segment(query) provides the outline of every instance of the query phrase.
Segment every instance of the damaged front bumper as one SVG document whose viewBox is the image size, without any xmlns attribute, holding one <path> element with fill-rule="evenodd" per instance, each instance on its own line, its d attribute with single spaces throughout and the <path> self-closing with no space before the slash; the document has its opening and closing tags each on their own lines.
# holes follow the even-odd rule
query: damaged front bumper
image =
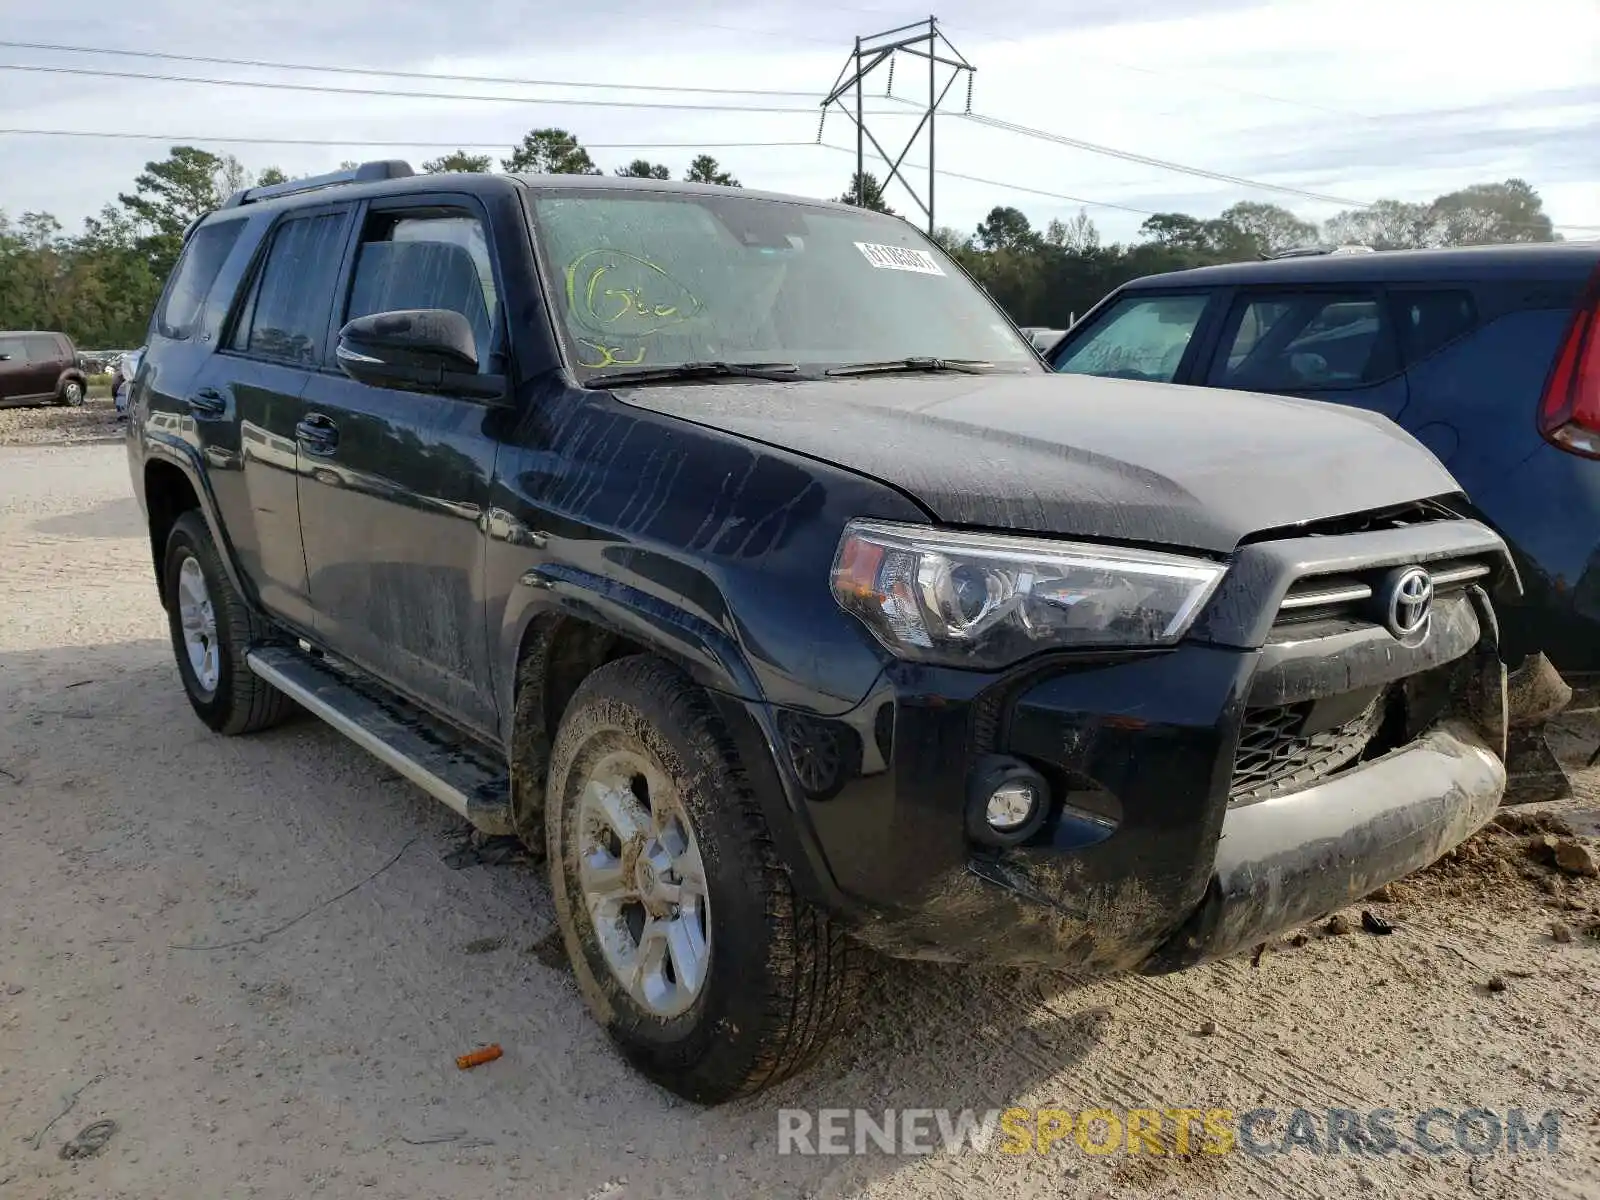
<svg viewBox="0 0 1600 1200">
<path fill-rule="evenodd" d="M 862 941 L 893 956 L 1090 970 L 1168 971 L 1237 952 L 1340 907 L 1438 858 L 1491 819 L 1506 786 L 1507 686 L 1487 597 L 1476 588 L 1438 600 L 1427 640 L 1403 646 L 1380 628 L 1341 621 L 1276 629 L 1257 650 L 1191 641 L 1169 651 L 1063 657 L 999 675 L 894 663 L 858 710 L 828 720 L 773 705 L 750 705 L 785 784 L 769 825 L 800 832 L 806 853 L 786 853 L 798 888 L 842 917 Z M 1054 808 L 1037 835 L 1004 850 L 974 844 L 963 831 L 976 765 L 997 756 L 1020 760 L 1048 779 Z M 1280 752 L 1296 758 L 1287 774 L 1251 774 Z M 1263 753 L 1256 738 L 1282 733 Z"/>
<path fill-rule="evenodd" d="M 1168 972 L 1237 953 L 1287 929 L 1343 907 L 1380 886 L 1430 864 L 1484 825 L 1498 808 L 1507 778 L 1503 762 L 1486 743 L 1483 732 L 1463 720 L 1444 721 L 1407 747 L 1317 785 L 1229 811 L 1216 852 L 1214 877 L 1203 901 L 1186 925 L 1143 965 L 1147 973 Z"/>
</svg>

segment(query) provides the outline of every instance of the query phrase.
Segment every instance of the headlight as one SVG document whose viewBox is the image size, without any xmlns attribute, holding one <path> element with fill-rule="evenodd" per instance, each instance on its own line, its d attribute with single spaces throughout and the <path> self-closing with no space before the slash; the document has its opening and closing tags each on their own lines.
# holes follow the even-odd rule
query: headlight
<svg viewBox="0 0 1600 1200">
<path fill-rule="evenodd" d="M 865 520 L 852 522 L 845 530 L 832 571 L 832 591 L 842 607 L 862 620 L 882 644 L 901 658 L 978 668 L 1001 668 L 1038 651 L 1054 648 L 1137 647 L 1170 645 L 1182 637 L 1225 573 L 1223 564 L 1168 554 L 1040 539 L 967 533 Z"/>
</svg>

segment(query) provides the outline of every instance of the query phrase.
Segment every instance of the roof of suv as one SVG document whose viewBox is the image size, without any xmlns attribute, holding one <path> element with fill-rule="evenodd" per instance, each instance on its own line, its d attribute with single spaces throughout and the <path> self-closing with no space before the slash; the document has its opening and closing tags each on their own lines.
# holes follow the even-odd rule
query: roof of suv
<svg viewBox="0 0 1600 1200">
<path fill-rule="evenodd" d="M 1330 254 L 1224 264 L 1142 277 L 1125 285 L 1127 289 L 1200 285 L 1416 281 L 1536 273 L 1542 277 L 1588 274 L 1600 263 L 1600 241 L 1531 243 L 1479 247 L 1379 252 L 1366 254 Z"/>
<path fill-rule="evenodd" d="M 633 191 L 683 192 L 716 195 L 729 195 L 730 189 L 723 185 L 630 177 L 615 177 L 588 175 L 536 175 L 518 174 L 509 177 L 527 186 L 543 189 L 560 189 L 564 188 Z M 863 210 L 834 201 L 740 187 L 732 190 L 739 196 L 838 208 L 857 213 Z"/>
<path fill-rule="evenodd" d="M 447 174 L 424 174 L 338 182 L 275 194 L 278 184 L 264 194 L 262 188 L 250 189 L 229 199 L 228 203 L 208 216 L 235 213 L 242 205 L 255 212 L 266 206 L 327 203 L 331 200 L 445 190 L 473 193 L 500 190 L 510 184 L 545 190 L 568 189 L 665 192 L 727 195 L 730 189 L 721 185 L 627 177 L 561 174 L 557 175 L 451 173 Z M 843 209 L 855 213 L 863 210 L 830 200 L 739 188 L 738 195 L 759 199 Z"/>
</svg>

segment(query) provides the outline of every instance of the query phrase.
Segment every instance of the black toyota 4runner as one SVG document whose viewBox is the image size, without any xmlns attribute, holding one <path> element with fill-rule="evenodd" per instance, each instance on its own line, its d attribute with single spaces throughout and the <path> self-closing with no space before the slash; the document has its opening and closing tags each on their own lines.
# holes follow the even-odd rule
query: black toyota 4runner
<svg viewBox="0 0 1600 1200">
<path fill-rule="evenodd" d="M 515 833 L 546 854 L 556 913 L 586 1002 L 630 1059 L 666 1087 L 706 1103 L 762 1088 L 806 1063 L 847 1012 L 863 944 L 897 955 L 1157 973 L 1240 951 L 1431 861 L 1486 822 L 1502 797 L 1507 695 L 1488 592 L 1516 580 L 1500 539 L 1442 504 L 1458 487 L 1436 460 L 1386 418 L 1300 401 L 1052 374 L 1010 322 L 941 251 L 902 220 L 849 207 L 711 186 L 586 177 L 413 176 L 403 163 L 372 163 L 346 174 L 242 192 L 194 225 L 154 320 L 131 408 L 128 450 L 184 689 L 201 720 L 225 735 L 263 729 L 303 706 L 488 833 Z"/>
</svg>

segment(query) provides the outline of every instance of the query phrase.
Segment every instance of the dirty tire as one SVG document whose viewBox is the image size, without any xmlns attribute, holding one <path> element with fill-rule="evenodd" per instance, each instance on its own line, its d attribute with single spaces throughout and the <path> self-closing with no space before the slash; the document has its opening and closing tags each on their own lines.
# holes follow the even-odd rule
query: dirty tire
<svg viewBox="0 0 1600 1200">
<path fill-rule="evenodd" d="M 71 407 L 79 407 L 84 403 L 85 391 L 83 384 L 75 380 L 67 380 L 62 383 L 59 389 L 57 400 L 62 406 Z"/>
<path fill-rule="evenodd" d="M 643 654 L 614 661 L 591 674 L 573 695 L 552 749 L 546 821 L 550 876 L 557 916 L 573 972 L 591 1012 L 634 1066 L 658 1084 L 696 1103 L 713 1104 L 762 1090 L 800 1070 L 815 1058 L 853 1007 L 860 951 L 826 915 L 796 896 L 772 843 L 763 813 L 725 728 L 705 694 L 674 667 Z M 710 917 L 710 968 L 692 1005 L 677 1017 L 656 1016 L 632 997 L 604 958 L 578 878 L 577 818 L 589 771 L 608 753 L 619 748 L 645 758 L 670 782 L 692 822 L 706 877 Z"/>
<path fill-rule="evenodd" d="M 203 514 L 192 509 L 178 518 L 169 534 L 163 566 L 163 577 L 173 649 L 186 695 L 198 716 L 214 731 L 227 735 L 251 733 L 279 724 L 296 710 L 292 701 L 254 674 L 245 662 L 245 652 L 264 637 L 264 625 L 231 587 Z M 185 647 L 178 597 L 180 571 L 189 557 L 198 562 L 215 615 L 218 655 L 218 680 L 209 694 L 195 674 Z"/>
</svg>

